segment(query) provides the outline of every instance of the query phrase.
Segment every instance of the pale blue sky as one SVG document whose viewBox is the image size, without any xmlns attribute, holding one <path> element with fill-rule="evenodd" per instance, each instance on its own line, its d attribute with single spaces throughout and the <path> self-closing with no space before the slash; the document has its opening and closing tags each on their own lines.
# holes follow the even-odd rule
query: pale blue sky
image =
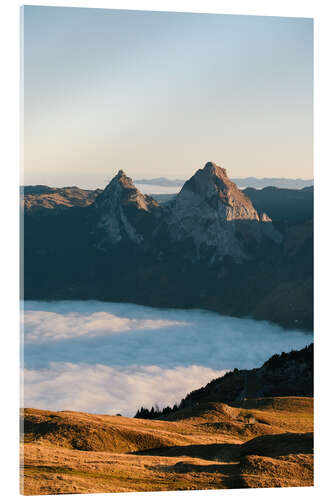
<svg viewBox="0 0 333 500">
<path fill-rule="evenodd" d="M 102 187 L 120 168 L 133 178 L 166 176 L 172 178 L 188 178 L 209 159 L 225 167 L 231 177 L 312 177 L 313 23 L 311 19 L 154 12 L 27 6 L 23 10 L 24 33 L 24 184 L 77 185 L 84 187 Z"/>
</svg>

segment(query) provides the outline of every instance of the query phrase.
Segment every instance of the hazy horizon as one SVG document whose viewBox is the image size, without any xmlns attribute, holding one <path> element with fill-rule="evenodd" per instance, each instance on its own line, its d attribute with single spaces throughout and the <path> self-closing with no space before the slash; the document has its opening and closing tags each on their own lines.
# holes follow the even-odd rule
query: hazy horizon
<svg viewBox="0 0 333 500">
<path fill-rule="evenodd" d="M 146 180 L 154 180 L 154 177 L 150 178 L 146 177 L 146 179 L 137 177 L 139 179 L 132 179 L 135 185 L 144 193 L 153 193 L 153 188 L 158 186 L 159 190 L 159 194 L 173 194 L 179 192 L 179 188 L 183 187 L 181 183 L 173 186 L 166 186 L 158 184 L 146 184 L 139 181 Z M 48 184 L 48 187 L 54 188 L 77 187 L 83 189 L 104 189 L 108 183 L 112 178 L 105 181 L 103 185 L 102 184 L 98 185 L 93 184 L 83 185 L 76 183 L 69 185 L 52 185 Z M 308 179 L 300 178 L 287 177 L 281 178 L 273 178 L 273 177 L 269 179 L 273 179 L 295 180 L 302 181 L 313 181 L 313 177 Z M 36 182 L 35 184 L 31 184 L 25 183 L 24 186 L 35 185 L 47 185 L 42 182 Z M 260 178 L 252 176 L 242 178 L 238 178 L 239 180 L 246 179 L 251 177 L 259 180 L 263 180 L 266 178 Z M 161 176 L 160 174 L 159 178 L 164 178 L 170 180 L 174 180 L 178 178 L 174 177 L 175 178 Z M 186 182 L 189 178 L 187 179 L 183 179 L 183 182 Z M 245 188 L 248 186 L 237 186 Z M 128 174 L 125 172 L 126 176 Z"/>
<path fill-rule="evenodd" d="M 42 184 L 57 186 L 103 187 L 122 168 L 132 179 L 162 177 L 187 179 L 208 161 L 213 161 L 226 168 L 230 177 L 276 177 L 312 179 L 313 63 L 313 19 L 213 14 L 201 14 L 64 7 L 24 6 L 22 10 L 23 31 L 22 44 L 24 68 L 24 184 Z"/>
</svg>

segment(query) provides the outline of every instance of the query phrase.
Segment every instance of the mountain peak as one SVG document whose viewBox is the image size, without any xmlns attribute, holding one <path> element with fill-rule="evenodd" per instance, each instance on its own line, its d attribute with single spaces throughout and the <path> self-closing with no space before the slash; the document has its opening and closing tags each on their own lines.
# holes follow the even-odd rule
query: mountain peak
<svg viewBox="0 0 333 500">
<path fill-rule="evenodd" d="M 210 173 L 211 175 L 215 175 L 221 178 L 227 177 L 227 174 L 226 169 L 219 166 L 213 162 L 210 161 L 205 164 L 204 171 Z"/>
<path fill-rule="evenodd" d="M 133 182 L 131 178 L 127 176 L 125 172 L 121 169 L 120 169 L 117 174 L 111 181 L 107 187 L 111 185 L 120 184 L 126 189 L 133 189 L 138 191 Z"/>
<path fill-rule="evenodd" d="M 227 220 L 240 219 L 244 219 L 259 220 L 259 217 L 250 200 L 229 178 L 225 169 L 212 162 L 207 162 L 203 169 L 199 169 L 184 185 L 178 196 L 182 196 L 190 191 L 203 200 L 211 206 L 217 209 L 220 204 L 223 204 L 227 210 L 225 215 Z"/>
<path fill-rule="evenodd" d="M 270 227 L 272 222 L 266 214 L 260 218 L 250 199 L 230 180 L 225 169 L 210 161 L 202 168 L 197 170 L 193 176 L 184 184 L 181 190 L 172 203 L 168 217 L 168 223 L 170 234 L 177 240 L 192 239 L 199 259 L 202 252 L 210 251 L 214 254 L 213 259 L 229 255 L 233 256 L 234 260 L 239 262 L 249 257 L 250 253 L 255 251 L 264 236 L 275 240 L 274 229 Z"/>
<path fill-rule="evenodd" d="M 100 214 L 100 218 L 97 225 L 99 229 L 103 229 L 107 239 L 113 243 L 118 243 L 124 239 L 129 239 L 136 243 L 141 243 L 144 239 L 143 235 L 146 216 L 149 216 L 151 211 L 159 205 L 154 199 L 147 195 L 142 194 L 136 187 L 131 178 L 127 176 L 123 170 L 119 170 L 116 176 L 110 182 L 96 200 L 94 205 L 98 210 Z"/>
<path fill-rule="evenodd" d="M 157 205 L 157 202 L 147 195 L 141 193 L 134 184 L 131 178 L 127 176 L 123 170 L 119 170 L 117 174 L 109 183 L 96 201 L 96 206 L 112 206 L 115 204 L 136 206 L 139 209 L 147 211 L 153 206 Z"/>
</svg>

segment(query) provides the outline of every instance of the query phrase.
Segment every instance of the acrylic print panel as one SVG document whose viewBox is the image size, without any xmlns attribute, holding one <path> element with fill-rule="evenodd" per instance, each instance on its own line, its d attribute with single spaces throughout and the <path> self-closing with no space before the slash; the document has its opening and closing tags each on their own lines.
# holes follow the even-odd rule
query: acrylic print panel
<svg viewBox="0 0 333 500">
<path fill-rule="evenodd" d="M 313 19 L 27 6 L 22 8 L 22 55 L 24 63 L 24 172 L 21 193 L 23 231 L 22 308 L 24 340 L 22 344 L 22 492 L 26 495 L 311 486 L 313 482 L 313 191 L 312 154 Z"/>
</svg>

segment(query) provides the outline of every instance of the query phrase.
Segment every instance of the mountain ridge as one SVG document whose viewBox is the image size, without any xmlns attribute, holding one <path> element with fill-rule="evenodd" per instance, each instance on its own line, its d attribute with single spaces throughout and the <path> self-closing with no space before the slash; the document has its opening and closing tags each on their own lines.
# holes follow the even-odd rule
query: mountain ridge
<svg viewBox="0 0 333 500">
<path fill-rule="evenodd" d="M 59 210 L 24 210 L 24 217 L 24 287 L 24 297 L 32 299 L 90 299 L 139 303 L 159 307 L 203 308 L 211 309 L 223 314 L 241 317 L 249 315 L 257 319 L 267 319 L 289 327 L 312 329 L 312 238 L 311 223 L 300 221 L 296 227 L 288 223 L 279 225 L 255 207 L 251 200 L 228 179 L 226 171 L 209 162 L 204 168 L 197 171 L 174 199 L 165 204 L 160 204 L 150 197 L 141 193 L 122 170 L 116 175 L 102 193 L 94 193 L 94 200 L 86 206 L 72 206 Z"/>
</svg>

